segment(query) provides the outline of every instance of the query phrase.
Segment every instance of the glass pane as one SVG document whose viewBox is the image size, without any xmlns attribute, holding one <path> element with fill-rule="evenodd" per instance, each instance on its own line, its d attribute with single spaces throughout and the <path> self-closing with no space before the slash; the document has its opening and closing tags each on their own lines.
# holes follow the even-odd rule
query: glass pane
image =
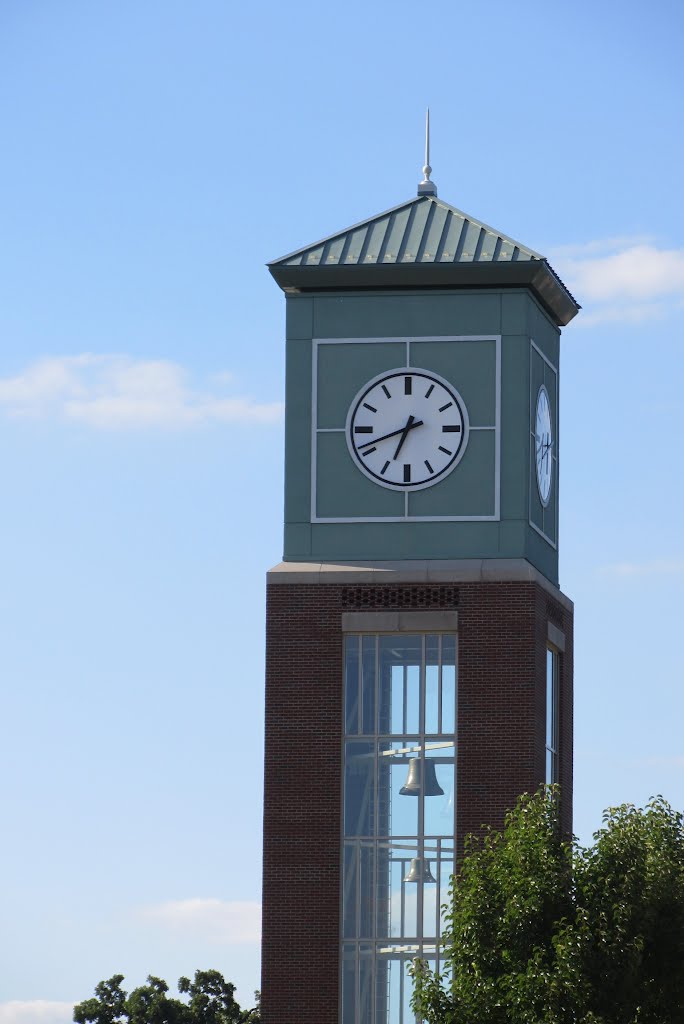
<svg viewBox="0 0 684 1024">
<path fill-rule="evenodd" d="M 425 859 L 429 866 L 430 874 L 435 878 L 435 882 L 426 882 L 423 886 L 423 936 L 435 940 L 438 936 L 437 932 L 438 924 L 438 886 L 437 881 L 439 874 L 439 861 L 426 853 Z"/>
<path fill-rule="evenodd" d="M 350 836 L 361 835 L 372 836 L 375 819 L 374 794 L 374 743 L 357 741 L 346 743 L 345 774 L 344 814 L 345 835 Z"/>
<path fill-rule="evenodd" d="M 456 649 L 455 636 L 445 635 L 442 639 L 441 704 L 442 717 L 441 730 L 442 734 L 454 734 L 456 730 Z"/>
<path fill-rule="evenodd" d="M 546 784 L 551 785 L 556 781 L 554 777 L 554 756 L 552 751 L 547 748 L 546 753 Z"/>
<path fill-rule="evenodd" d="M 358 927 L 359 938 L 371 938 L 374 934 L 373 924 L 374 906 L 374 848 L 369 844 L 361 844 L 359 850 L 359 879 L 357 913 Z"/>
<path fill-rule="evenodd" d="M 378 959 L 378 972 L 376 986 L 376 1024 L 414 1024 L 415 1018 L 410 1008 L 410 1002 L 413 990 L 413 985 L 408 970 L 412 957 L 420 954 L 418 947 L 397 946 L 395 952 L 390 945 L 381 949 Z"/>
<path fill-rule="evenodd" d="M 405 731 L 409 733 L 415 733 L 419 732 L 421 727 L 420 718 L 420 663 L 413 665 L 407 665 L 405 669 L 406 677 L 406 727 Z"/>
<path fill-rule="evenodd" d="M 439 636 L 427 636 L 425 643 L 425 657 L 426 661 L 425 674 L 425 734 L 439 734 Z"/>
<path fill-rule="evenodd" d="M 361 945 L 359 949 L 359 996 L 357 1024 L 364 1024 L 364 1022 L 373 1020 L 372 1014 L 373 1000 L 373 947 Z"/>
<path fill-rule="evenodd" d="M 424 804 L 424 834 L 432 836 L 449 836 L 454 834 L 455 781 L 454 744 L 447 747 L 426 748 L 426 756 L 434 767 L 434 776 L 425 777 L 438 785 L 432 788 L 440 788 L 443 792 L 430 794 L 427 782 Z"/>
<path fill-rule="evenodd" d="M 347 636 L 345 643 L 345 696 L 346 730 L 347 734 L 352 735 L 359 733 L 358 713 L 359 690 L 359 636 Z"/>
<path fill-rule="evenodd" d="M 356 1005 L 356 965 L 355 946 L 345 946 L 343 956 L 342 985 L 342 1024 L 357 1024 L 355 1009 Z"/>
<path fill-rule="evenodd" d="M 384 728 L 390 728 L 393 735 L 419 731 L 420 690 L 420 668 L 422 660 L 422 638 L 418 636 L 403 635 L 379 636 L 379 656 L 380 698 L 379 719 Z"/>
<path fill-rule="evenodd" d="M 379 759 L 379 801 L 378 835 L 395 836 L 417 836 L 418 832 L 420 786 L 415 790 L 411 785 L 409 776 L 413 750 L 421 750 L 416 741 L 407 740 L 405 745 L 399 742 L 392 744 L 382 744 Z M 382 816 L 386 808 L 386 817 Z M 417 756 L 414 751 L 413 760 Z"/>
<path fill-rule="evenodd" d="M 547 648 L 546 657 L 546 742 L 547 746 L 553 746 L 553 730 L 554 698 L 554 656 L 551 650 Z"/>
<path fill-rule="evenodd" d="M 402 666 L 392 666 L 389 677 L 390 696 L 391 702 L 391 714 L 389 731 L 393 734 L 404 734 L 405 728 L 404 675 Z"/>
<path fill-rule="evenodd" d="M 379 937 L 394 937 L 415 936 L 417 927 L 416 906 L 416 884 L 405 880 L 410 871 L 412 859 L 416 856 L 416 848 L 399 844 L 384 848 L 378 853 L 378 914 L 377 933 Z"/>
<path fill-rule="evenodd" d="M 362 641 L 362 732 L 366 735 L 375 735 L 375 677 L 376 655 L 376 638 L 371 636 L 363 636 Z"/>
<path fill-rule="evenodd" d="M 444 910 L 445 905 L 449 903 L 449 889 L 454 871 L 453 851 L 445 851 L 443 849 L 440 867 L 439 890 L 439 898 L 438 903 L 440 910 L 440 936 L 445 928 L 446 919 L 449 915 L 449 909 Z M 448 854 L 451 853 L 451 858 L 443 856 L 445 852 Z"/>
<path fill-rule="evenodd" d="M 357 858 L 357 847 L 346 844 L 344 850 L 343 883 L 343 937 L 348 938 L 355 938 L 357 934 L 357 925 L 356 914 L 358 899 L 357 887 L 358 881 Z"/>
<path fill-rule="evenodd" d="M 400 907 L 396 906 L 393 896 L 396 885 L 395 868 L 388 845 L 383 844 L 377 851 L 377 881 L 376 898 L 377 902 L 376 933 L 378 937 L 386 938 L 393 934 L 398 925 L 400 918 Z"/>
</svg>

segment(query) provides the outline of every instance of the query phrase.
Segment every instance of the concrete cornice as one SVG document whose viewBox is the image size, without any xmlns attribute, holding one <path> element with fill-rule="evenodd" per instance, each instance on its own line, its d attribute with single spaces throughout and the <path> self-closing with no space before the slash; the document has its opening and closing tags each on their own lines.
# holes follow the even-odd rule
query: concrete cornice
<svg viewBox="0 0 684 1024">
<path fill-rule="evenodd" d="M 453 560 L 360 561 L 327 563 L 313 562 L 281 562 L 267 573 L 268 585 L 293 584 L 349 584 L 414 583 L 531 582 L 538 583 L 566 609 L 573 611 L 573 602 L 531 564 L 524 559 L 465 559 Z"/>
</svg>

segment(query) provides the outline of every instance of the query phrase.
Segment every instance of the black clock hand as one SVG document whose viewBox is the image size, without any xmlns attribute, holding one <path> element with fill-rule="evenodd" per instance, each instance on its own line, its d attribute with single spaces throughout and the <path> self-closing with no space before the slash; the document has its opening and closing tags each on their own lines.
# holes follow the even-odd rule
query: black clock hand
<svg viewBox="0 0 684 1024">
<path fill-rule="evenodd" d="M 414 419 L 414 415 L 410 415 L 404 428 L 393 457 L 393 460 L 396 460 L 405 441 L 409 431 L 412 429 Z"/>
<path fill-rule="evenodd" d="M 403 427 L 374 439 L 372 440 L 356 446 L 358 450 L 368 447 L 375 444 L 402 433 L 407 428 Z M 410 429 L 413 429 L 423 424 L 423 421 L 417 421 L 412 424 Z"/>
</svg>

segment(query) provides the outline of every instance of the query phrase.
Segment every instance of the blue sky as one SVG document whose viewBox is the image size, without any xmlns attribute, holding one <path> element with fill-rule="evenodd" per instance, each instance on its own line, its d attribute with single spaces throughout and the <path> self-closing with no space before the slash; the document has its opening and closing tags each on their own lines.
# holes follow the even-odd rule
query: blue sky
<svg viewBox="0 0 684 1024">
<path fill-rule="evenodd" d="M 0 441 L 4 470 L 0 559 L 0 866 L 4 924 L 0 945 L 0 1024 L 59 1024 L 102 977 L 124 972 L 131 987 L 153 972 L 173 981 L 197 968 L 216 967 L 237 983 L 245 1004 L 258 984 L 264 575 L 281 556 L 282 431 L 284 302 L 264 263 L 413 196 L 420 175 L 424 108 L 432 107 L 432 173 L 442 198 L 549 256 L 585 309 L 564 334 L 562 353 L 561 581 L 576 604 L 576 832 L 588 841 L 605 806 L 660 794 L 684 808 L 681 612 L 684 587 L 682 444 L 684 229 L 681 195 L 682 9 L 673 2 L 452 3 L 232 4 L 226 0 L 6 1 L 0 5 Z"/>
</svg>

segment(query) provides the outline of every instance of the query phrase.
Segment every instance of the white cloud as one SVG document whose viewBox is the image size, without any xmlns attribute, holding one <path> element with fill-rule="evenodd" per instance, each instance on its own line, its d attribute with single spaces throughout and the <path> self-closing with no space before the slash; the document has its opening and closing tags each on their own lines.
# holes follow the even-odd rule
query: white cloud
<svg viewBox="0 0 684 1024">
<path fill-rule="evenodd" d="M 282 402 L 260 402 L 249 397 L 225 394 L 225 390 L 230 381 L 230 374 L 221 374 L 214 378 L 212 388 L 197 389 L 190 386 L 186 370 L 178 364 L 163 360 L 142 360 L 123 355 L 99 355 L 84 353 L 73 356 L 45 358 L 30 365 L 17 376 L 0 378 L 0 408 L 13 417 L 58 418 L 79 422 L 98 429 L 123 429 L 152 427 L 179 428 L 205 423 L 274 423 L 282 418 Z"/>
<path fill-rule="evenodd" d="M 659 247 L 650 239 L 638 238 L 616 238 L 589 242 L 584 245 L 568 246 L 554 250 L 549 258 L 580 303 L 588 308 L 578 319 L 577 326 L 586 326 L 613 321 L 638 323 L 660 318 L 684 303 L 684 249 L 667 249 Z"/>
<path fill-rule="evenodd" d="M 188 934 L 220 944 L 242 944 L 259 943 L 261 935 L 261 904 L 254 901 L 227 901 L 214 898 L 195 898 L 173 901 L 143 908 L 138 915 L 149 924 L 162 926 L 166 932 L 175 931 L 187 938 Z"/>
<path fill-rule="evenodd" d="M 647 562 L 630 562 L 616 563 L 604 566 L 599 571 L 604 575 L 622 579 L 639 578 L 647 576 L 680 575 L 684 574 L 684 560 L 655 560 Z"/>
<path fill-rule="evenodd" d="M 64 1024 L 72 1020 L 74 1002 L 36 1000 L 20 1001 L 19 999 L 0 1003 L 0 1024 Z"/>
</svg>

